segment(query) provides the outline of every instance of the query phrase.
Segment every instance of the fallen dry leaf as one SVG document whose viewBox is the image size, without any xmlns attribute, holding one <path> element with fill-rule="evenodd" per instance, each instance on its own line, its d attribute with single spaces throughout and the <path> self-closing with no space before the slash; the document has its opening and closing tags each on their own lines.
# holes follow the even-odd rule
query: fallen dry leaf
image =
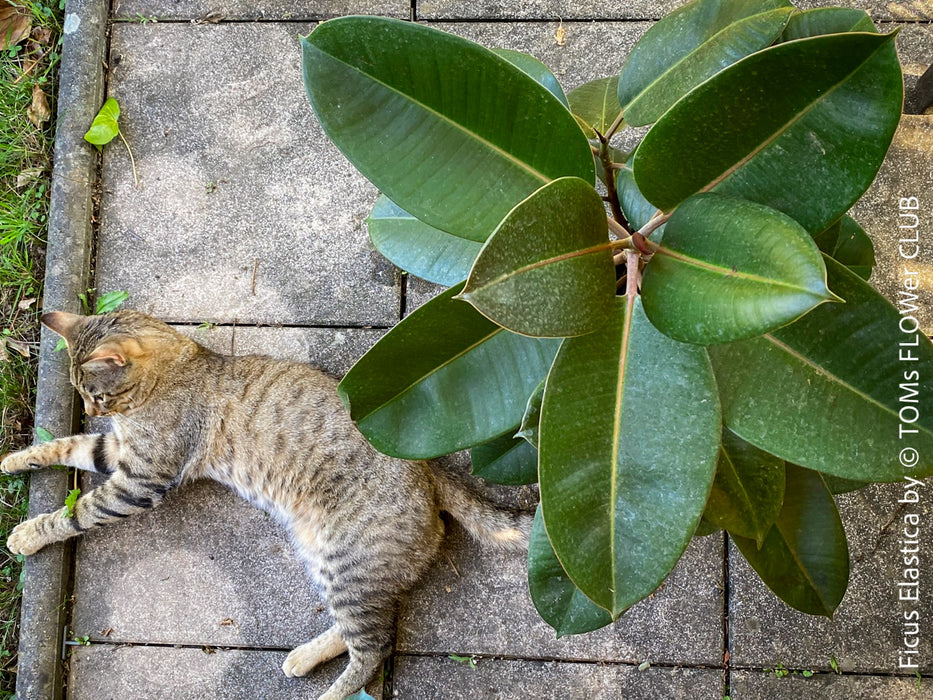
<svg viewBox="0 0 933 700">
<path fill-rule="evenodd" d="M 29 346 L 27 343 L 10 338 L 5 338 L 4 340 L 7 347 L 15 351 L 26 358 L 30 358 L 30 351 Z"/>
<path fill-rule="evenodd" d="M 13 5 L 7 0 L 0 0 L 0 50 L 4 50 L 17 44 L 29 35 L 31 30 L 31 15 L 23 8 Z"/>
<path fill-rule="evenodd" d="M 17 175 L 16 184 L 17 189 L 21 188 L 36 179 L 41 175 L 42 171 L 40 168 L 26 168 Z"/>
<path fill-rule="evenodd" d="M 22 311 L 26 311 L 36 302 L 36 298 L 23 298 L 18 304 L 18 308 Z"/>
<path fill-rule="evenodd" d="M 51 113 L 46 95 L 39 85 L 37 84 L 33 85 L 32 102 L 27 109 L 27 117 L 37 128 L 41 128 L 41 124 L 49 120 Z"/>
<path fill-rule="evenodd" d="M 43 27 L 37 27 L 31 31 L 31 38 L 40 45 L 47 45 L 50 43 L 52 35 L 51 29 Z"/>
<path fill-rule="evenodd" d="M 555 32 L 554 38 L 557 45 L 561 47 L 565 45 L 566 39 L 566 31 L 563 24 L 562 20 L 559 20 L 559 25 Z"/>
</svg>

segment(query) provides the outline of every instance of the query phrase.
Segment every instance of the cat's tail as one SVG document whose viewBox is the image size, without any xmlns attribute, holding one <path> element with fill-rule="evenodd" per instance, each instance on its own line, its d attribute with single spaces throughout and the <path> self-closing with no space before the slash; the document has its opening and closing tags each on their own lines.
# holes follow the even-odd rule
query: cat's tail
<svg viewBox="0 0 933 700">
<path fill-rule="evenodd" d="M 527 547 L 534 514 L 500 507 L 491 501 L 466 477 L 435 466 L 432 470 L 435 480 L 439 508 L 451 514 L 477 540 L 504 549 L 522 549 Z"/>
</svg>

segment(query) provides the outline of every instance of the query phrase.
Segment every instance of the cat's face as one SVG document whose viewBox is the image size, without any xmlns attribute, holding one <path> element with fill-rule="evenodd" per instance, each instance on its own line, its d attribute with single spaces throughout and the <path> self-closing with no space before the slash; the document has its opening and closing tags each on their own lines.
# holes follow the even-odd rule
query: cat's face
<svg viewBox="0 0 933 700">
<path fill-rule="evenodd" d="M 71 381 L 83 399 L 85 412 L 91 416 L 101 416 L 119 413 L 126 415 L 139 408 L 147 397 L 152 361 L 159 338 L 164 337 L 168 327 L 152 318 L 134 311 L 119 311 L 97 316 L 83 316 L 61 312 L 52 312 L 42 316 L 41 322 L 66 340 L 71 360 Z"/>
</svg>

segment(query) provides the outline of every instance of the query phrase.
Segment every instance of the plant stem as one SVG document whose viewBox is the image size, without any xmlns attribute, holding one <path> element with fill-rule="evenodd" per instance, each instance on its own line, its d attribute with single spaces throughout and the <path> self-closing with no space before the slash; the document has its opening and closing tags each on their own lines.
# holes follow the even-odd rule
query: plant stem
<svg viewBox="0 0 933 700">
<path fill-rule="evenodd" d="M 639 229 L 637 233 L 646 238 L 654 231 L 669 220 L 671 214 L 663 214 L 659 209 L 646 224 Z"/>
<path fill-rule="evenodd" d="M 631 232 L 626 228 L 624 224 L 607 217 L 608 227 L 612 232 L 618 236 L 627 238 L 631 236 Z"/>
<path fill-rule="evenodd" d="M 606 141 L 608 142 L 618 129 L 623 122 L 623 113 L 620 113 L 614 121 L 610 126 L 605 135 Z"/>
<path fill-rule="evenodd" d="M 135 186 L 138 188 L 139 182 L 133 154 L 129 145 L 127 141 L 120 130 L 118 128 L 118 134 L 123 142 L 128 152 L 129 156 L 131 160 L 131 164 L 134 177 Z"/>
<path fill-rule="evenodd" d="M 614 219 L 623 224 L 627 223 L 624 213 L 622 212 L 615 184 L 615 176 L 616 174 L 611 157 L 608 139 L 600 141 L 599 155 L 603 168 L 609 203 Z"/>
<path fill-rule="evenodd" d="M 626 291 L 628 298 L 629 313 L 634 302 L 634 298 L 638 295 L 639 277 L 639 252 L 630 249 L 627 253 L 627 258 L 626 262 L 627 266 L 626 274 L 627 278 Z"/>
</svg>

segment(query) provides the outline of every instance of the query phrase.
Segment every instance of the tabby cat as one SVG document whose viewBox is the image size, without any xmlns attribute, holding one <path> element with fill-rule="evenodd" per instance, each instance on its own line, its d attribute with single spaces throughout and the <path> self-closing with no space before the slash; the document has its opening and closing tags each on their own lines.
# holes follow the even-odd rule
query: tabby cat
<svg viewBox="0 0 933 700">
<path fill-rule="evenodd" d="M 229 357 L 211 351 L 159 321 L 138 312 L 120 311 L 99 316 L 82 316 L 61 312 L 45 314 L 41 322 L 66 340 L 71 358 L 71 380 L 83 399 L 88 416 L 110 416 L 113 432 L 57 439 L 7 456 L 0 465 L 4 473 L 17 473 L 58 463 L 107 475 L 106 483 L 78 497 L 70 518 L 65 509 L 31 519 L 16 527 L 6 543 L 12 553 L 30 555 L 45 546 L 157 506 L 172 487 L 197 478 L 210 478 L 227 485 L 249 501 L 273 514 L 288 528 L 300 556 L 322 593 L 335 624 L 317 638 L 291 651 L 282 667 L 287 677 L 301 676 L 347 650 L 350 663 L 320 700 L 337 700 L 356 691 L 374 676 L 391 649 L 397 603 L 426 570 L 437 552 L 445 529 L 438 511 L 447 511 L 475 537 L 499 547 L 519 548 L 527 545 L 530 515 L 501 509 L 485 499 L 467 478 L 447 472 L 435 464 L 390 458 L 375 451 L 360 434 L 339 402 L 335 379 L 307 365 L 257 356 Z"/>
</svg>

